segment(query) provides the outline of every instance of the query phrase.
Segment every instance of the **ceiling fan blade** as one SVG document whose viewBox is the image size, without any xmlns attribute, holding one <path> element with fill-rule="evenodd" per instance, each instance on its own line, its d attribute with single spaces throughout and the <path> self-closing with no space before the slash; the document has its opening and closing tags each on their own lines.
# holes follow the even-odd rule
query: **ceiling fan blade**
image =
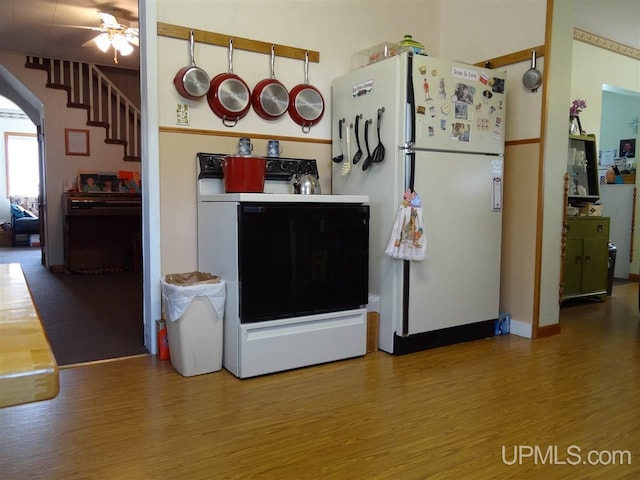
<svg viewBox="0 0 640 480">
<path fill-rule="evenodd" d="M 137 28 L 128 27 L 125 32 L 125 35 L 130 36 L 128 35 L 138 37 L 139 35 L 139 29 Z"/>
<path fill-rule="evenodd" d="M 54 24 L 48 24 L 55 27 L 57 27 L 74 28 L 79 29 L 93 30 L 94 31 L 102 32 L 104 30 L 100 27 L 74 25 Z"/>
<path fill-rule="evenodd" d="M 139 47 L 139 41 L 138 37 L 127 35 L 125 37 L 128 42 L 137 47 Z"/>
<path fill-rule="evenodd" d="M 113 15 L 103 12 L 98 11 L 98 15 L 102 18 L 102 23 L 109 27 L 113 26 L 115 28 L 119 28 L 120 26 L 119 22 L 117 20 Z"/>
<path fill-rule="evenodd" d="M 89 40 L 81 45 L 83 47 L 95 47 L 96 45 L 95 40 L 97 37 L 98 36 L 94 37 Z"/>
</svg>

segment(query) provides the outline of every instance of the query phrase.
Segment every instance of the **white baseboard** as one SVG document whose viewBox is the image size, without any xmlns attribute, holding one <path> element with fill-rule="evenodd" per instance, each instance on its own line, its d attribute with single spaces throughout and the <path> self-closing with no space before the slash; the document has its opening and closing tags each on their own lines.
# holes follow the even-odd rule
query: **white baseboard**
<svg viewBox="0 0 640 480">
<path fill-rule="evenodd" d="M 510 333 L 522 337 L 532 339 L 532 324 L 512 319 L 511 318 L 510 327 Z"/>
</svg>

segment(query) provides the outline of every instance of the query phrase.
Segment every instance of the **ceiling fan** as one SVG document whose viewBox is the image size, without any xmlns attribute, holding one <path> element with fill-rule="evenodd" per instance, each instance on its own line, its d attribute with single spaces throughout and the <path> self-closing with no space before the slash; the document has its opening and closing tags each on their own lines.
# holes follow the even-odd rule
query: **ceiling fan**
<svg viewBox="0 0 640 480">
<path fill-rule="evenodd" d="M 110 47 L 113 47 L 114 53 L 114 63 L 118 64 L 118 55 L 127 56 L 133 52 L 133 46 L 139 47 L 139 32 L 138 28 L 132 28 L 127 25 L 120 23 L 115 16 L 109 13 L 98 11 L 101 22 L 101 26 L 59 25 L 68 27 L 86 29 L 100 32 L 97 36 L 84 43 L 82 47 L 91 46 L 97 46 L 102 51 L 106 53 Z"/>
</svg>

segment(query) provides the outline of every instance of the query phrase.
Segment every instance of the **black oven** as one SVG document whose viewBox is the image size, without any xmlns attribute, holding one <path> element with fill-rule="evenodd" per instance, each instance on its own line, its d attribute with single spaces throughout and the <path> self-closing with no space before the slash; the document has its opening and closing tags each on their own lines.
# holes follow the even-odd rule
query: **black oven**
<svg viewBox="0 0 640 480">
<path fill-rule="evenodd" d="M 369 206 L 358 204 L 326 203 L 243 203 L 238 206 L 238 220 L 239 302 L 241 323 L 255 322 L 361 308 L 368 302 L 368 266 Z"/>
</svg>

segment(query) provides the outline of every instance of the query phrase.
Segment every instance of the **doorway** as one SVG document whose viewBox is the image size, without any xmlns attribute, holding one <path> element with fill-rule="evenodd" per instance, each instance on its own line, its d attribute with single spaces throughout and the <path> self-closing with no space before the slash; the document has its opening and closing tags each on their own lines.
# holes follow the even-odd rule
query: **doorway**
<svg viewBox="0 0 640 480">
<path fill-rule="evenodd" d="M 66 365 L 147 353 L 144 343 L 142 304 L 142 272 L 121 272 L 112 274 L 74 275 L 53 272 L 39 249 L 28 245 L 17 247 L 0 246 L 0 263 L 20 263 L 23 270 L 58 364 Z M 12 102 L 12 115 L 19 118 L 25 125 L 23 130 L 37 134 L 39 159 L 40 199 L 46 198 L 43 194 L 46 181 L 44 177 L 46 156 L 43 135 L 38 135 L 45 121 L 42 103 L 0 65 L 0 96 Z M 6 217 L 10 219 L 10 202 L 5 190 L 5 195 L 0 196 L 0 218 Z M 47 210 L 47 201 L 39 202 L 39 216 L 45 219 L 51 215 Z M 61 218 L 48 218 L 53 222 L 61 222 Z M 42 248 L 43 253 L 47 251 L 46 240 Z M 7 181 L 3 181 L 2 188 L 6 190 Z M 6 172 L 6 168 L 0 170 Z"/>
</svg>

